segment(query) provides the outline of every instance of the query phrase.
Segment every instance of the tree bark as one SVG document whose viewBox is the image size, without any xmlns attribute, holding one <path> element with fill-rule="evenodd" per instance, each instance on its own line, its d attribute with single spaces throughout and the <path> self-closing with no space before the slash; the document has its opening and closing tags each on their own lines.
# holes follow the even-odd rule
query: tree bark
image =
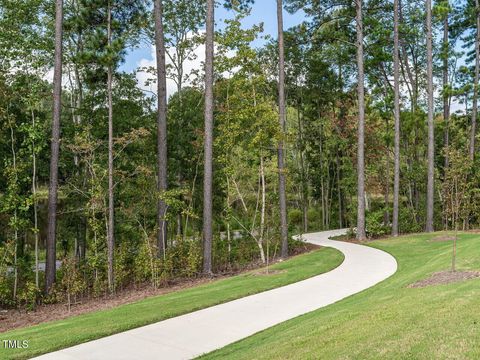
<svg viewBox="0 0 480 360">
<path fill-rule="evenodd" d="M 14 273 L 13 298 L 16 302 L 18 286 L 18 223 L 18 218 L 17 209 L 18 205 L 16 203 L 13 216 L 14 240 L 14 260 L 13 267 Z M 19 185 L 18 184 L 17 156 L 15 148 L 15 144 L 14 131 L 12 125 L 10 125 L 10 135 L 11 145 L 12 161 L 14 176 L 15 186 Z"/>
<path fill-rule="evenodd" d="M 319 159 L 318 166 L 320 174 L 320 195 L 321 199 L 322 221 L 322 230 L 326 230 L 326 209 L 325 194 L 324 175 L 323 146 L 323 126 L 320 120 L 319 133 Z M 318 110 L 318 117 L 321 121 L 321 113 L 320 106 L 321 105 L 317 104 Z"/>
<path fill-rule="evenodd" d="M 278 47 L 279 63 L 279 76 L 278 91 L 279 97 L 278 101 L 279 111 L 279 121 L 281 132 L 281 138 L 278 145 L 278 155 L 279 189 L 279 199 L 281 244 L 281 257 L 284 258 L 288 257 L 288 234 L 287 215 L 286 192 L 286 184 L 284 152 L 284 136 L 286 128 L 286 117 L 285 94 L 285 66 L 284 45 L 283 22 L 283 0 L 277 0 Z"/>
<path fill-rule="evenodd" d="M 393 205 L 392 236 L 398 236 L 399 232 L 399 202 L 400 180 L 400 79 L 399 36 L 399 0 L 394 0 L 394 129 L 394 184 Z"/>
<path fill-rule="evenodd" d="M 433 232 L 434 230 L 433 220 L 434 216 L 434 105 L 433 82 L 433 65 L 432 42 L 432 15 L 431 0 L 426 0 L 427 28 L 427 83 L 428 105 L 428 155 L 427 203 L 426 232 Z"/>
<path fill-rule="evenodd" d="M 362 6 L 363 0 L 356 0 L 356 18 L 357 40 L 357 56 L 358 78 L 358 139 L 357 172 L 357 197 L 358 201 L 357 214 L 357 239 L 361 241 L 366 240 L 365 219 L 365 170 L 364 147 L 365 114 L 364 75 L 363 33 L 363 21 Z"/>
<path fill-rule="evenodd" d="M 75 105 L 73 111 L 73 122 L 76 127 L 80 128 L 82 123 L 82 117 L 81 112 L 83 104 L 83 85 L 78 64 L 74 62 L 73 68 L 75 79 L 75 85 L 78 93 L 76 97 Z M 87 220 L 86 216 L 81 214 L 77 226 L 77 234 L 76 238 L 78 247 L 75 251 L 79 260 L 85 260 L 87 244 Z M 86 178 L 81 175 L 82 169 L 84 173 L 85 171 L 80 163 L 79 156 L 76 152 L 74 158 L 74 163 L 76 167 L 76 175 L 79 179 L 83 177 L 83 186 L 86 186 Z M 78 56 L 83 50 L 83 40 L 82 33 L 80 30 L 75 55 Z"/>
<path fill-rule="evenodd" d="M 34 226 L 34 234 L 35 266 L 35 283 L 37 288 L 39 288 L 39 240 L 38 217 L 38 210 L 37 187 L 37 168 L 36 147 L 35 136 L 32 139 L 32 188 L 33 204 Z M 32 128 L 35 133 L 36 126 L 36 122 L 34 110 L 32 108 L 31 112 L 32 120 Z"/>
<path fill-rule="evenodd" d="M 303 120 L 301 114 L 301 102 L 299 101 L 297 105 L 298 107 L 297 111 L 298 131 L 298 140 L 299 144 L 298 148 L 299 152 L 300 167 L 301 175 L 301 192 L 303 220 L 303 232 L 308 232 L 308 209 L 309 205 L 308 200 L 308 186 L 305 165 L 303 150 L 304 137 L 303 136 Z"/>
<path fill-rule="evenodd" d="M 478 88 L 480 68 L 480 43 L 479 45 L 480 37 L 480 9 L 479 0 L 475 0 L 476 12 L 475 10 L 476 18 L 476 29 L 475 52 L 475 66 L 474 85 L 473 92 L 472 111 L 471 126 L 470 143 L 469 150 L 470 160 L 474 161 L 475 155 L 475 149 L 476 127 L 477 118 L 478 110 Z"/>
<path fill-rule="evenodd" d="M 213 175 L 213 118 L 214 96 L 213 92 L 214 78 L 214 9 L 215 7 L 214 0 L 207 0 L 206 37 L 205 85 L 205 126 L 204 149 L 204 193 L 203 216 L 203 272 L 206 274 L 212 274 L 212 242 L 213 238 L 212 227 L 212 215 L 213 201 L 212 197 Z"/>
<path fill-rule="evenodd" d="M 447 151 L 445 154 L 444 163 L 444 169 L 448 168 L 449 164 L 449 157 L 448 153 L 449 143 L 449 131 L 450 109 L 450 96 L 447 90 L 449 83 L 448 52 L 449 54 L 449 19 L 447 14 L 444 19 L 443 40 L 444 51 L 443 68 L 443 87 L 444 91 L 443 98 L 443 114 L 445 126 L 444 135 L 444 146 Z"/>
<path fill-rule="evenodd" d="M 339 228 L 343 228 L 344 227 L 344 223 L 343 218 L 344 218 L 343 211 L 342 190 L 341 183 L 341 176 L 340 155 L 340 150 L 338 147 L 336 157 L 337 180 L 338 211 Z"/>
<path fill-rule="evenodd" d="M 259 248 L 262 263 L 266 263 L 265 253 L 263 247 L 264 236 L 265 228 L 265 224 L 266 202 L 266 185 L 265 181 L 264 160 L 263 155 L 261 155 L 260 160 L 260 170 L 261 192 L 261 212 L 260 227 L 258 241 L 257 243 Z"/>
<path fill-rule="evenodd" d="M 163 14 L 163 9 L 162 0 L 155 0 L 154 5 L 155 31 L 155 35 L 157 70 L 157 94 L 158 98 L 157 113 L 157 178 L 157 190 L 158 194 L 157 209 L 157 244 L 158 256 L 165 258 L 167 245 L 167 224 L 166 219 L 167 207 L 164 199 L 161 198 L 167 189 L 167 104 L 166 81 L 165 41 L 164 37 Z"/>
<path fill-rule="evenodd" d="M 52 133 L 51 144 L 50 167 L 49 193 L 48 200 L 48 224 L 46 250 L 45 292 L 49 293 L 56 279 L 56 235 L 58 176 L 58 169 L 60 145 L 60 129 L 61 107 L 62 79 L 62 51 L 63 29 L 63 0 L 56 0 L 55 31 L 55 53 L 54 76 L 53 110 Z"/>
<path fill-rule="evenodd" d="M 385 169 L 385 180 L 384 201 L 385 205 L 384 214 L 384 226 L 388 227 L 390 223 L 390 211 L 389 207 L 390 195 L 390 188 L 391 184 L 390 175 L 390 152 L 389 145 L 388 143 L 386 144 L 385 159 L 386 164 Z M 389 126 L 389 123 L 388 118 L 387 116 L 386 123 L 386 127 L 388 130 Z"/>
<path fill-rule="evenodd" d="M 112 90 L 113 72 L 112 65 L 110 64 L 107 71 L 108 122 L 108 199 L 109 197 L 108 206 L 108 230 L 107 237 L 108 259 L 108 284 L 110 292 L 114 292 L 114 248 L 115 244 L 114 233 L 114 194 L 113 171 L 113 109 Z M 111 46 L 112 39 L 111 18 L 111 8 L 109 3 L 107 17 L 107 29 L 108 45 Z"/>
</svg>

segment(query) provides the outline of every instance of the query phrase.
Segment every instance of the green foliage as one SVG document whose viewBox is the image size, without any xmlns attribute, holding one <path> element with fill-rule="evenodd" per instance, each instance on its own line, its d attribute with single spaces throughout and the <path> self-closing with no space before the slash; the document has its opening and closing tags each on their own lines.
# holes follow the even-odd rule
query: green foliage
<svg viewBox="0 0 480 360">
<path fill-rule="evenodd" d="M 28 311 L 35 311 L 37 304 L 41 298 L 41 291 L 34 282 L 29 281 L 22 287 L 20 292 L 18 296 L 19 305 L 23 307 Z"/>
<path fill-rule="evenodd" d="M 13 292 L 12 294 L 13 284 L 13 276 L 9 276 L 4 274 L 0 276 L 0 305 L 4 308 L 9 308 L 15 306 L 16 304 L 13 298 Z"/>
<path fill-rule="evenodd" d="M 309 208 L 307 212 L 308 221 L 311 222 L 318 222 L 318 221 L 320 218 L 320 213 L 317 209 L 313 208 Z"/>
<path fill-rule="evenodd" d="M 15 299 L 13 297 L 13 290 L 14 276 L 11 265 L 13 264 L 14 252 L 14 248 L 15 244 L 10 241 L 1 246 L 0 247 L 0 306 L 3 307 L 8 308 L 16 305 Z"/>
<path fill-rule="evenodd" d="M 422 224 L 417 221 L 416 214 L 411 208 L 407 207 L 401 207 L 399 213 L 399 232 L 404 234 L 413 233 L 418 233 L 423 231 Z"/>
<path fill-rule="evenodd" d="M 446 221 L 452 228 L 457 229 L 460 223 L 468 222 L 472 211 L 472 189 L 475 187 L 471 177 L 473 166 L 473 162 L 466 158 L 464 153 L 454 148 L 448 149 L 449 165 L 445 172 L 444 180 L 442 186 L 442 197 L 444 204 L 444 216 Z"/>
<path fill-rule="evenodd" d="M 55 289 L 57 297 L 57 300 L 66 301 L 69 311 L 72 304 L 76 302 L 77 296 L 78 296 L 85 292 L 87 285 L 80 269 L 78 262 L 75 258 L 70 258 L 66 257 L 62 262 L 61 270 L 59 276 L 59 280 L 57 280 L 57 285 Z"/>
<path fill-rule="evenodd" d="M 331 270 L 339 265 L 343 260 L 343 256 L 339 251 L 329 248 L 322 249 L 272 265 L 270 269 L 279 273 L 269 276 L 256 276 L 249 272 L 230 277 L 208 282 L 198 286 L 183 289 L 170 293 L 149 298 L 133 303 L 106 310 L 98 311 L 57 321 L 45 323 L 24 329 L 12 330 L 1 335 L 10 338 L 17 339 L 30 338 L 32 346 L 22 349 L 8 349 L 0 348 L 0 358 L 29 358 L 53 351 L 60 348 L 64 348 L 150 324 L 197 310 L 223 303 L 306 279 Z"/>
<path fill-rule="evenodd" d="M 293 209 L 289 211 L 288 215 L 288 219 L 289 223 L 297 226 L 301 225 L 303 221 L 303 213 L 301 210 L 297 209 Z"/>
<path fill-rule="evenodd" d="M 174 79 L 178 92 L 171 94 L 168 104 L 168 192 L 157 192 L 157 140 L 155 95 L 139 89 L 136 74 L 123 73 L 120 66 L 131 48 L 154 38 L 150 4 L 142 0 L 81 0 L 64 3 L 64 66 L 57 251 L 74 278 L 60 270 L 56 294 L 42 301 L 65 301 L 65 296 L 103 296 L 106 289 L 106 226 L 108 177 L 106 79 L 108 66 L 113 69 L 114 164 L 116 236 L 115 267 L 118 289 L 149 282 L 155 288 L 176 279 L 198 276 L 201 262 L 204 97 L 202 68 L 188 69 L 204 39 L 205 0 L 164 0 L 163 4 L 168 78 Z M 287 132 L 281 139 L 277 107 L 278 43 L 264 34 L 263 24 L 246 25 L 253 1 L 220 1 L 233 13 L 216 32 L 215 76 L 214 181 L 214 270 L 229 272 L 277 255 L 279 233 L 277 147 L 279 140 L 285 140 L 290 233 L 303 231 L 303 209 L 308 209 L 308 230 L 356 226 L 357 87 L 356 81 L 354 4 L 311 0 L 284 0 L 288 12 L 301 10 L 308 16 L 303 23 L 284 31 L 287 98 Z M 42 0 L 0 0 L 0 250 L 0 306 L 32 306 L 36 239 L 40 245 L 36 255 L 43 259 L 46 234 L 52 106 L 52 84 L 45 80 L 53 62 L 53 2 Z M 461 227 L 470 228 L 480 223 L 480 175 L 477 157 L 468 167 L 461 154 L 469 146 L 476 27 L 474 2 L 435 1 L 434 20 L 439 29 L 447 19 L 450 23 L 448 45 L 438 36 L 435 42 L 435 71 L 443 71 L 443 61 L 447 59 L 449 82 L 443 85 L 442 96 L 465 106 L 464 114 L 452 114 L 448 122 L 436 120 L 436 228 L 451 227 L 457 220 Z M 389 233 L 389 224 L 384 225 L 384 209 L 391 208 L 393 120 L 392 63 L 392 3 L 374 0 L 364 3 L 366 93 L 366 196 L 371 204 L 367 217 L 368 236 L 375 237 Z M 425 225 L 426 154 L 425 63 L 424 30 L 425 3 L 417 0 L 403 3 L 400 28 L 402 69 L 400 223 L 401 233 L 421 232 Z M 168 251 L 159 259 L 156 246 L 157 201 L 160 197 L 167 202 Z M 451 211 L 452 182 L 462 183 L 461 210 Z M 107 38 L 107 11 L 112 10 L 111 41 Z M 447 130 L 452 150 L 444 150 Z M 138 70 L 156 75 L 155 68 Z M 444 166 L 449 155 L 452 167 Z"/>
<path fill-rule="evenodd" d="M 179 278 L 189 278 L 196 277 L 200 274 L 202 261 L 201 250 L 202 252 L 201 243 L 197 240 L 193 239 L 187 241 L 179 240 L 174 248 L 169 250 L 167 254 L 167 258 L 164 262 L 163 268 L 163 272 L 169 276 L 168 279 Z"/>
<path fill-rule="evenodd" d="M 391 230 L 390 226 L 386 226 L 384 223 L 384 211 L 385 210 L 381 209 L 376 211 L 368 212 L 366 216 L 366 228 L 367 236 L 371 238 L 381 237 L 379 236 L 387 235 Z"/>
</svg>

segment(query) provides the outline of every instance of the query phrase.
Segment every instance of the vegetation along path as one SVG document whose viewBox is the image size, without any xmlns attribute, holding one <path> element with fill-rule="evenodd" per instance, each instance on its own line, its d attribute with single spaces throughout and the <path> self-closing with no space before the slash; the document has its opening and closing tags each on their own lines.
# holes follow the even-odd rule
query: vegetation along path
<svg viewBox="0 0 480 360">
<path fill-rule="evenodd" d="M 329 240 L 330 237 L 343 234 L 345 229 L 304 235 L 307 242 L 340 250 L 345 256 L 344 262 L 338 267 L 330 272 L 286 286 L 229 302 L 125 332 L 45 355 L 38 359 L 135 359 L 188 359 L 204 354 L 242 339 L 277 324 L 333 303 L 368 288 L 393 275 L 397 269 L 397 262 L 391 255 L 380 250 L 351 243 Z"/>
</svg>

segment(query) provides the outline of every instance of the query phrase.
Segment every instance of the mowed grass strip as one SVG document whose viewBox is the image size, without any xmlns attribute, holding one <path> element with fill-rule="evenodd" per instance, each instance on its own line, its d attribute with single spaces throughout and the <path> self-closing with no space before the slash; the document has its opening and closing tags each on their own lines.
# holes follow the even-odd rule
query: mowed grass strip
<svg viewBox="0 0 480 360">
<path fill-rule="evenodd" d="M 440 234 L 431 235 L 418 235 L 375 241 L 368 245 L 387 251 L 395 256 L 399 264 L 398 272 L 392 277 L 372 288 L 326 307 L 271 328 L 246 339 L 204 356 L 203 359 L 391 359 L 480 359 L 480 278 L 446 285 L 437 285 L 424 288 L 408 288 L 407 286 L 436 272 L 450 269 L 451 263 L 452 242 L 430 241 Z M 457 265 L 458 270 L 480 270 L 480 235 L 466 233 L 459 236 Z"/>
<path fill-rule="evenodd" d="M 25 349 L 5 349 L 0 342 L 0 359 L 24 359 L 50 352 L 135 328 L 194 311 L 299 281 L 331 270 L 340 265 L 344 258 L 342 252 L 329 248 L 322 248 L 312 252 L 294 257 L 286 261 L 275 264 L 270 268 L 276 273 L 268 275 L 261 275 L 255 274 L 258 270 L 232 277 L 215 281 L 199 286 L 155 297 L 148 298 L 131 304 L 123 305 L 113 309 L 89 313 L 59 321 L 55 321 L 8 332 L 0 333 L 0 340 L 29 340 L 29 347 Z"/>
</svg>

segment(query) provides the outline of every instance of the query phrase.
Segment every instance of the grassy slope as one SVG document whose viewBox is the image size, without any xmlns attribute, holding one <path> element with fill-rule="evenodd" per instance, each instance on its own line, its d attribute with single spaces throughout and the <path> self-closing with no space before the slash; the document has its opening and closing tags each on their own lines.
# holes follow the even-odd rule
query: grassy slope
<svg viewBox="0 0 480 360">
<path fill-rule="evenodd" d="M 264 276 L 249 273 L 164 295 L 150 298 L 131 304 L 125 305 L 109 310 L 95 312 L 59 321 L 52 322 L 0 334 L 0 339 L 21 340 L 29 340 L 29 348 L 21 350 L 5 350 L 0 342 L 0 359 L 16 359 L 25 358 L 49 352 L 109 335 L 155 322 L 263 291 L 299 281 L 333 269 L 343 261 L 343 254 L 336 250 L 324 248 L 313 252 L 295 257 L 287 261 L 274 265 L 270 268 L 282 271 L 274 275 Z"/>
<path fill-rule="evenodd" d="M 449 269 L 451 262 L 451 243 L 441 242 L 430 242 L 431 235 L 418 235 L 372 242 L 372 246 L 388 251 L 398 259 L 399 271 L 392 277 L 372 288 L 327 307 L 284 323 L 205 356 L 210 359 L 387 359 L 480 359 L 480 278 L 455 284 L 434 286 L 422 289 L 406 288 L 407 285 L 438 271 Z M 480 269 L 480 235 L 462 234 L 459 243 L 458 270 Z"/>
</svg>

